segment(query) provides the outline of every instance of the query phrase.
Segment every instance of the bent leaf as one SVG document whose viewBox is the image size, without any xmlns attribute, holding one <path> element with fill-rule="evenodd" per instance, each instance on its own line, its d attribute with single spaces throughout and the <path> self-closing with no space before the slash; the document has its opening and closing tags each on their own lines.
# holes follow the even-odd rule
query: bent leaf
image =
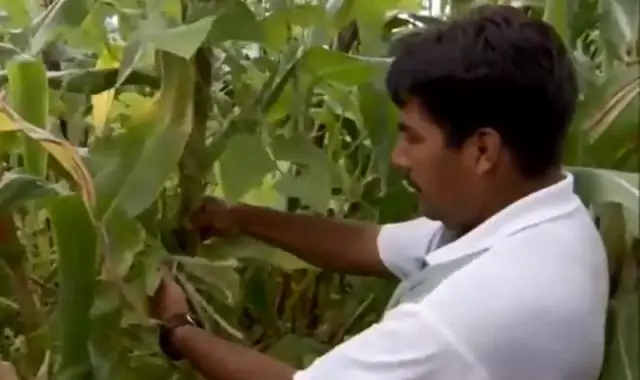
<svg viewBox="0 0 640 380">
<path fill-rule="evenodd" d="M 29 201 L 50 197 L 62 194 L 60 190 L 55 187 L 48 184 L 42 178 L 36 177 L 17 171 L 4 173 L 0 179 L 0 210 L 5 211 L 11 210 Z"/>
<path fill-rule="evenodd" d="M 162 88 L 151 103 L 134 113 L 124 125 L 125 131 L 114 138 L 112 149 L 104 154 L 112 157 L 114 163 L 96 175 L 96 187 L 98 194 L 98 203 L 96 207 L 96 215 L 98 219 L 105 219 L 111 211 L 119 208 L 129 217 L 134 217 L 151 205 L 168 177 L 177 167 L 178 162 L 190 133 L 193 121 L 193 102 L 195 79 L 194 69 L 191 62 L 173 54 L 165 52 L 159 53 L 162 70 Z"/>
<path fill-rule="evenodd" d="M 9 107 L 0 100 L 0 133 L 5 132 L 21 132 L 29 138 L 35 141 L 55 159 L 79 188 L 83 199 L 89 206 L 93 205 L 95 201 L 95 193 L 92 179 L 78 152 L 72 145 L 65 141 L 54 137 L 46 131 L 38 128 L 26 122 Z"/>
<path fill-rule="evenodd" d="M 190 59 L 195 53 L 197 49 L 207 37 L 213 21 L 213 17 L 206 17 L 194 23 L 156 32 L 149 36 L 149 40 L 157 49 L 169 52 L 186 59 Z"/>
</svg>

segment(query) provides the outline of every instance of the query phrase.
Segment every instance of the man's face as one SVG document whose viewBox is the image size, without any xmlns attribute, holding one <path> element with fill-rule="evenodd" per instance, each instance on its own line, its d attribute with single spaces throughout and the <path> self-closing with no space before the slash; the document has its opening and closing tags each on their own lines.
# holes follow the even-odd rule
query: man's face
<svg viewBox="0 0 640 380">
<path fill-rule="evenodd" d="M 392 154 L 393 164 L 405 172 L 407 180 L 417 192 L 423 213 L 427 218 L 441 221 L 451 227 L 466 224 L 474 219 L 487 192 L 485 174 L 487 167 L 482 162 L 482 152 L 478 153 L 477 139 L 473 137 L 459 148 L 455 149 L 447 147 L 444 132 L 429 119 L 416 102 L 410 102 L 401 110 L 400 132 Z"/>
</svg>

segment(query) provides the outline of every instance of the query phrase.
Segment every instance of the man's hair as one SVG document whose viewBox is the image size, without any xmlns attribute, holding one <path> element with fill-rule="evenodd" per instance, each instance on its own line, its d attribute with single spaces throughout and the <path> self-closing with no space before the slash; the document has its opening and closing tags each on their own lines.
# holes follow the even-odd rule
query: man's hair
<svg viewBox="0 0 640 380">
<path fill-rule="evenodd" d="M 564 138 L 574 113 L 578 94 L 576 74 L 570 57 L 560 37 L 551 26 L 542 21 L 531 18 L 519 9 L 508 6 L 485 5 L 475 8 L 460 19 L 454 19 L 443 26 L 426 30 L 405 39 L 387 74 L 387 89 L 397 106 L 402 107 L 411 99 L 418 101 L 429 117 L 444 131 L 449 147 L 457 148 L 479 128 L 490 127 L 497 131 L 515 158 L 523 175 L 533 177 L 541 175 L 561 163 Z"/>
</svg>

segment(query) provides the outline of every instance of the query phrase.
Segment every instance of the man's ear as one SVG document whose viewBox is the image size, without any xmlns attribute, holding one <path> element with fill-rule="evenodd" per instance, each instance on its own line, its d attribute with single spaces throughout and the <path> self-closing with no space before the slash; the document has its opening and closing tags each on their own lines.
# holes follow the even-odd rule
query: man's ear
<svg viewBox="0 0 640 380">
<path fill-rule="evenodd" d="M 492 170 L 497 166 L 502 150 L 502 140 L 500 135 L 493 128 L 481 128 L 476 132 L 472 138 L 475 157 L 475 169 L 478 174 L 482 174 Z"/>
</svg>

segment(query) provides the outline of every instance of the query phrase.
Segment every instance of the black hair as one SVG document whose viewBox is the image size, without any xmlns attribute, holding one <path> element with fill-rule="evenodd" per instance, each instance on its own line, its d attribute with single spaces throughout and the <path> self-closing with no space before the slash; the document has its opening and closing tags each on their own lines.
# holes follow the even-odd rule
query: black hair
<svg viewBox="0 0 640 380">
<path fill-rule="evenodd" d="M 514 7 L 499 5 L 485 5 L 473 9 L 461 18 L 451 20 L 444 25 L 425 30 L 405 39 L 392 63 L 386 79 L 387 88 L 395 104 L 401 108 L 411 99 L 418 101 L 426 113 L 444 131 L 449 147 L 457 148 L 479 128 L 490 127 L 496 130 L 512 153 L 525 177 L 536 177 L 561 164 L 564 139 L 575 110 L 578 94 L 577 78 L 571 58 L 561 39 L 552 26 L 540 20 L 529 17 L 522 11 Z"/>
</svg>

